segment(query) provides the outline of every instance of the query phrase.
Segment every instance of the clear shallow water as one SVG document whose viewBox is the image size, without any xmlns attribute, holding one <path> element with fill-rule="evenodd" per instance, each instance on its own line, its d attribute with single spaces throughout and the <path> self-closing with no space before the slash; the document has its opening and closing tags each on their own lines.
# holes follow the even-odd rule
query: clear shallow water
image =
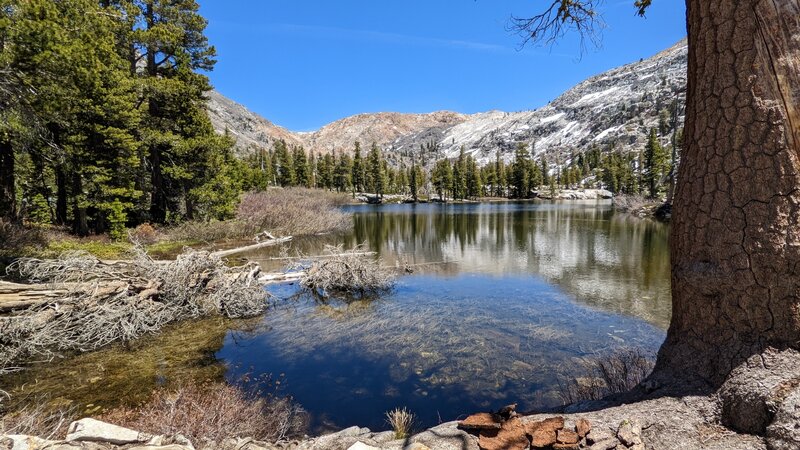
<svg viewBox="0 0 800 450">
<path fill-rule="evenodd" d="M 349 235 L 311 238 L 294 242 L 294 248 L 306 254 L 318 254 L 325 244 L 345 243 L 347 247 L 364 242 L 387 265 L 412 264 L 416 273 L 401 278 L 394 292 L 376 301 L 346 304 L 342 302 L 321 303 L 307 296 L 296 297 L 293 286 L 273 288 L 274 295 L 292 300 L 278 303 L 254 333 L 230 332 L 215 357 L 228 363 L 228 378 L 237 379 L 246 373 L 283 373 L 285 391 L 295 397 L 312 415 L 316 427 L 341 427 L 356 424 L 377 429 L 385 427 L 383 412 L 402 405 L 413 410 L 425 426 L 517 401 L 523 410 L 559 405 L 558 378 L 578 374 L 580 358 L 596 356 L 627 345 L 655 351 L 663 340 L 669 317 L 669 270 L 665 226 L 613 213 L 608 203 L 523 203 L 398 205 L 352 207 L 355 227 Z M 267 266 L 279 264 L 274 250 L 249 256 Z"/>
<path fill-rule="evenodd" d="M 411 264 L 415 273 L 400 278 L 393 293 L 371 302 L 323 304 L 296 294 L 294 285 L 270 288 L 281 300 L 261 319 L 241 322 L 216 319 L 179 324 L 156 336 L 59 361 L 43 364 L 0 380 L 0 389 L 10 392 L 17 407 L 47 399 L 58 407 L 70 406 L 89 415 L 123 403 L 136 404 L 146 399 L 156 386 L 178 385 L 189 380 L 240 380 L 243 374 L 273 374 L 280 383 L 280 392 L 294 396 L 312 415 L 314 431 L 356 425 L 385 430 L 384 412 L 403 405 L 417 414 L 423 427 L 481 410 L 494 409 L 516 400 L 524 410 L 559 404 L 557 379 L 583 375 L 579 361 L 628 345 L 655 351 L 663 340 L 670 315 L 669 268 L 666 226 L 613 213 L 609 202 L 544 203 L 526 202 L 449 205 L 352 206 L 354 228 L 347 234 L 296 239 L 288 253 L 320 254 L 326 244 L 367 245 L 386 266 Z M 281 269 L 278 248 L 249 255 L 268 269 Z"/>
</svg>

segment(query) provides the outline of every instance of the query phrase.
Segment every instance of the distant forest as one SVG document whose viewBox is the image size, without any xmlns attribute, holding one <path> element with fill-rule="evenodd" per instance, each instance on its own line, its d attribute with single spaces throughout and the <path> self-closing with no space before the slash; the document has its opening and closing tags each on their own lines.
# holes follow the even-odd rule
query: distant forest
<svg viewBox="0 0 800 450">
<path fill-rule="evenodd" d="M 529 199 L 543 190 L 603 186 L 615 193 L 661 195 L 673 166 L 663 139 L 670 132 L 668 119 L 662 119 L 660 129 L 652 131 L 647 147 L 638 155 L 594 148 L 563 163 L 551 165 L 545 159 L 533 160 L 526 145 L 520 144 L 510 165 L 500 158 L 482 167 L 464 151 L 454 160 L 424 158 L 437 152 L 434 144 L 422 145 L 416 162 L 390 165 L 376 144 L 366 151 L 358 144 L 333 154 L 317 155 L 279 141 L 271 149 L 254 149 L 242 159 L 234 157 L 232 137 L 215 132 L 207 114 L 205 93 L 212 89 L 206 73 L 214 68 L 216 53 L 204 33 L 207 24 L 195 0 L 0 0 L 0 218 L 7 221 L 65 226 L 78 235 L 108 233 L 117 238 L 125 237 L 125 229 L 144 223 L 173 224 L 189 220 L 224 220 L 234 216 L 242 192 L 278 186 L 302 186 L 356 193 L 401 194 L 418 201 L 422 196 L 458 200 L 492 196 Z"/>
</svg>

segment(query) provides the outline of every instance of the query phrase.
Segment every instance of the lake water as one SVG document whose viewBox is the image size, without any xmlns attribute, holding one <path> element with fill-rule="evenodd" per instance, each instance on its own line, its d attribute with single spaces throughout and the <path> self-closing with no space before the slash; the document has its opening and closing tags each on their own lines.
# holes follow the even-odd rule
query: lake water
<svg viewBox="0 0 800 450">
<path fill-rule="evenodd" d="M 580 362 L 627 346 L 655 352 L 664 338 L 670 315 L 669 267 L 666 226 L 613 212 L 609 201 L 557 203 L 521 202 L 363 206 L 347 207 L 353 214 L 354 227 L 349 233 L 294 240 L 288 253 L 320 254 L 326 244 L 365 245 L 384 265 L 413 268 L 413 274 L 400 277 L 394 291 L 374 301 L 349 303 L 334 300 L 324 303 L 298 294 L 294 285 L 271 286 L 276 305 L 261 320 L 234 322 L 217 319 L 178 325 L 159 336 L 45 365 L 5 379 L 0 386 L 20 400 L 43 396 L 89 413 L 105 407 L 142 401 L 155 386 L 188 379 L 217 379 L 240 380 L 247 374 L 273 374 L 281 393 L 293 396 L 312 416 L 313 431 L 357 425 L 386 430 L 384 412 L 397 407 L 408 407 L 425 427 L 517 401 L 521 411 L 560 405 L 558 382 L 584 373 Z M 271 270 L 282 267 L 279 250 L 272 248 L 247 256 Z"/>
<path fill-rule="evenodd" d="M 401 277 L 391 294 L 370 302 L 320 302 L 308 296 L 296 297 L 292 285 L 270 289 L 279 298 L 291 299 L 278 303 L 254 333 L 230 332 L 216 358 L 231 363 L 227 376 L 234 380 L 246 373 L 283 373 L 284 387 L 311 413 L 316 427 L 333 428 L 356 424 L 377 429 L 385 427 L 383 412 L 398 407 L 409 407 L 426 426 L 517 401 L 522 411 L 562 404 L 557 382 L 580 374 L 580 361 L 624 347 L 635 347 L 654 353 L 664 338 L 670 314 L 669 267 L 665 225 L 614 213 L 609 202 L 591 202 L 386 205 L 350 207 L 354 215 L 354 230 L 346 236 L 330 236 L 299 240 L 292 245 L 305 254 L 319 254 L 325 244 L 366 245 L 386 266 L 412 266 L 414 274 Z M 266 266 L 279 265 L 277 249 L 248 256 Z"/>
</svg>

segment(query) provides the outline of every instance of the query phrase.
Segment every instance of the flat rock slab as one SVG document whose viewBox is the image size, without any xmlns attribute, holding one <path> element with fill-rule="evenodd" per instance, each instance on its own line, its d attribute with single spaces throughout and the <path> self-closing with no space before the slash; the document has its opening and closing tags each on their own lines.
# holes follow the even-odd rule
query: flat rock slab
<svg viewBox="0 0 800 450">
<path fill-rule="evenodd" d="M 490 413 L 476 413 L 457 423 L 459 428 L 467 430 L 492 430 L 490 429 L 498 430 L 501 428 L 502 424 L 497 416 Z"/>
<path fill-rule="evenodd" d="M 526 432 L 526 427 L 519 418 L 513 418 L 504 422 L 499 430 L 487 430 L 481 431 L 479 438 L 479 445 L 482 450 L 527 450 L 530 444 Z"/>
</svg>

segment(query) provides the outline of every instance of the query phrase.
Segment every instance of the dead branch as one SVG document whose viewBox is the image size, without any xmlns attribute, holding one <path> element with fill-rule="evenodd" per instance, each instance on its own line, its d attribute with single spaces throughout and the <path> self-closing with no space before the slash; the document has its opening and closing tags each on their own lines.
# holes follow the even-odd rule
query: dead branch
<svg viewBox="0 0 800 450">
<path fill-rule="evenodd" d="M 115 342 L 133 340 L 146 334 L 158 332 L 163 326 L 176 321 L 217 314 L 232 318 L 247 317 L 262 314 L 266 310 L 268 296 L 259 280 L 261 267 L 253 263 L 231 268 L 217 255 L 203 251 L 187 250 L 171 262 L 155 261 L 139 246 L 135 246 L 133 261 L 108 265 L 86 253 L 66 253 L 56 260 L 21 259 L 12 264 L 8 270 L 35 283 L 48 283 L 29 286 L 29 291 L 23 291 L 22 285 L 4 284 L 2 288 L 15 302 L 27 296 L 33 305 L 25 309 L 0 318 L 0 371 L 26 361 L 51 359 L 61 353 L 91 351 Z M 3 302 L 7 310 L 9 302 Z"/>
<path fill-rule="evenodd" d="M 291 241 L 293 236 L 287 236 L 289 237 L 276 238 L 250 245 L 227 250 L 218 251 L 211 253 L 211 255 L 218 258 L 222 258 L 237 254 L 255 250 L 266 247 L 272 246 Z"/>
<path fill-rule="evenodd" d="M 343 246 L 326 246 L 326 253 L 335 256 L 330 258 L 317 260 L 311 263 L 301 281 L 301 286 L 319 296 L 325 298 L 332 296 L 360 298 L 381 293 L 389 290 L 394 286 L 395 276 L 391 270 L 380 266 L 376 258 L 363 258 L 363 246 L 359 246 L 349 251 L 343 251 Z"/>
</svg>

